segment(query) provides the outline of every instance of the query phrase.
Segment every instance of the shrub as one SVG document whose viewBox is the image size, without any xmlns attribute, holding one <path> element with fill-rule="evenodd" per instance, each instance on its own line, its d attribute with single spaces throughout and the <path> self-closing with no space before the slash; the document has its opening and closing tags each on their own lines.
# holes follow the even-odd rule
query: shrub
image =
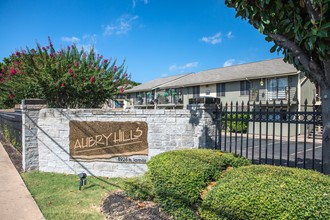
<svg viewBox="0 0 330 220">
<path fill-rule="evenodd" d="M 330 178 L 314 171 L 283 167 L 277 167 L 266 165 L 253 165 L 239 168 L 224 174 L 224 178 L 220 179 L 215 187 L 205 197 L 201 207 L 201 214 L 202 218 L 207 220 L 212 219 L 330 219 Z"/>
<path fill-rule="evenodd" d="M 240 114 L 233 113 L 231 114 L 227 114 L 223 116 L 222 115 L 223 129 L 226 129 L 232 132 L 245 133 L 246 133 L 248 126 L 248 114 Z"/>
<path fill-rule="evenodd" d="M 154 191 L 153 184 L 147 172 L 144 176 L 128 179 L 124 181 L 123 185 L 123 189 L 130 198 L 137 200 L 149 200 L 149 201 L 153 200 L 155 196 Z"/>
<path fill-rule="evenodd" d="M 9 128 L 6 124 L 2 124 L 1 126 L 0 124 L 0 136 L 2 132 L 3 134 L 5 139 L 12 144 L 12 146 L 16 148 L 19 152 L 22 152 L 22 147 L 20 143 L 18 142 L 14 133 L 14 131 L 13 129 L 9 129 Z"/>
<path fill-rule="evenodd" d="M 216 180 L 220 176 L 221 172 L 229 166 L 235 166 L 243 164 L 251 164 L 247 159 L 236 157 L 230 154 L 225 154 L 219 151 L 216 151 L 204 149 L 196 149 L 192 150 L 184 150 L 172 151 L 157 155 L 148 162 L 150 177 L 154 185 L 155 198 L 165 210 L 178 219 L 196 219 L 195 208 L 201 202 L 200 193 L 206 187 L 209 182 Z"/>
<path fill-rule="evenodd" d="M 91 108 L 100 107 L 108 99 L 115 99 L 120 96 L 129 85 L 129 76 L 125 71 L 124 63 L 116 67 L 116 61 L 107 60 L 95 53 L 94 48 L 87 52 L 83 49 L 79 49 L 74 45 L 56 51 L 50 39 L 49 40 L 49 45 L 44 47 L 37 44 L 37 48 L 18 51 L 9 57 L 4 59 L 4 64 L 0 64 L 0 106 L 5 107 L 12 107 L 16 103 L 20 103 L 22 99 L 33 98 L 37 98 L 46 99 L 50 107 L 75 108 Z"/>
</svg>

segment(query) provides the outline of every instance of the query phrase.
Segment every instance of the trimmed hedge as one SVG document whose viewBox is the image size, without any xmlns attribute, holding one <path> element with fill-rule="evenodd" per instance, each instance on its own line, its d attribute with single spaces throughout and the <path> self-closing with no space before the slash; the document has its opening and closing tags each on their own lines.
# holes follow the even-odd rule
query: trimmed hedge
<svg viewBox="0 0 330 220">
<path fill-rule="evenodd" d="M 314 171 L 283 167 L 277 167 L 266 165 L 251 165 L 253 166 L 242 167 L 226 173 L 223 178 L 218 181 L 216 186 L 212 189 L 204 199 L 200 210 L 202 218 L 206 220 L 225 219 L 330 219 L 330 177 Z"/>
<path fill-rule="evenodd" d="M 230 113 L 232 114 L 227 114 L 223 116 L 222 115 L 223 129 L 227 129 L 228 131 L 242 133 L 246 133 L 247 131 L 248 125 L 248 121 L 249 115 L 247 114 L 237 113 Z"/>
<path fill-rule="evenodd" d="M 196 219 L 195 209 L 201 202 L 200 193 L 207 185 L 210 182 L 218 179 L 222 171 L 230 166 L 235 167 L 251 164 L 249 160 L 229 154 L 218 151 L 203 149 L 191 149 L 189 150 L 181 150 L 166 152 L 153 157 L 148 163 L 149 173 L 151 179 L 154 185 L 155 199 L 168 212 L 176 219 Z"/>
<path fill-rule="evenodd" d="M 132 178 L 125 180 L 122 186 L 123 189 L 130 198 L 137 200 L 146 200 L 151 201 L 153 200 L 155 196 L 153 184 L 147 172 L 146 174 L 140 177 Z"/>
</svg>

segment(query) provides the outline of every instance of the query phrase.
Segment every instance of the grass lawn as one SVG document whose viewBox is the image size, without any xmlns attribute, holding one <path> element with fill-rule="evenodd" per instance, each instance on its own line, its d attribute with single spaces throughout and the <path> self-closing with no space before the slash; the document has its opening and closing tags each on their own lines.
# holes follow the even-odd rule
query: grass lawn
<svg viewBox="0 0 330 220">
<path fill-rule="evenodd" d="M 123 181 L 123 179 L 117 178 L 103 178 L 87 176 L 87 185 L 82 187 L 81 191 L 78 190 L 79 182 L 79 177 L 76 175 L 71 175 L 50 173 L 34 172 L 30 172 L 21 174 L 24 181 L 41 210 L 47 220 L 59 219 L 61 220 L 70 219 L 77 219 L 81 220 L 86 219 L 104 219 L 103 215 L 100 211 L 100 206 L 103 198 L 110 192 L 116 190 Z"/>
</svg>

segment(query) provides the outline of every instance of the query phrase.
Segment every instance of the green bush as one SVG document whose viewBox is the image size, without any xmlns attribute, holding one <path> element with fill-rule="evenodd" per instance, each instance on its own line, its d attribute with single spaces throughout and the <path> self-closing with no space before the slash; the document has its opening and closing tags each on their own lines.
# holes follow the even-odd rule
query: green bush
<svg viewBox="0 0 330 220">
<path fill-rule="evenodd" d="M 223 116 L 222 115 L 223 129 L 225 129 L 232 132 L 245 133 L 247 132 L 248 124 L 248 119 L 249 115 L 247 114 L 239 114 L 234 113 L 230 114 L 227 114 Z"/>
<path fill-rule="evenodd" d="M 4 59 L 4 63 L 0 65 L 0 107 L 14 107 L 14 104 L 20 103 L 22 99 L 36 98 L 45 99 L 50 107 L 63 108 L 98 108 L 104 104 L 107 99 L 115 100 L 122 96 L 124 91 L 130 87 L 130 77 L 127 73 L 123 63 L 117 66 L 116 60 L 103 59 L 103 56 L 97 54 L 93 48 L 87 51 L 74 45 L 69 46 L 56 51 L 49 37 L 49 45 L 43 47 L 37 43 L 36 48 L 17 51 Z"/>
<path fill-rule="evenodd" d="M 201 203 L 200 193 L 207 185 L 210 182 L 218 179 L 222 171 L 226 169 L 229 166 L 247 165 L 251 163 L 247 159 L 236 157 L 231 154 L 225 154 L 219 151 L 203 149 L 196 149 L 192 150 L 184 150 L 172 151 L 160 154 L 152 158 L 148 163 L 150 177 L 154 185 L 155 200 L 160 203 L 163 208 L 177 219 L 196 219 L 195 209 Z"/>
<path fill-rule="evenodd" d="M 0 130 L 0 135 L 2 132 L 4 136 L 7 141 L 11 143 L 13 147 L 14 147 L 20 152 L 22 152 L 22 147 L 21 145 L 17 140 L 14 133 L 13 129 L 10 130 L 8 126 L 6 124 L 2 124 L 4 125 L 1 125 Z"/>
<path fill-rule="evenodd" d="M 147 172 L 144 176 L 129 179 L 125 180 L 122 187 L 126 194 L 133 199 L 138 200 L 146 200 L 150 201 L 154 199 L 155 196 L 154 191 L 153 184 Z"/>
<path fill-rule="evenodd" d="M 283 167 L 277 167 L 266 165 L 254 165 L 252 166 L 242 167 L 226 173 L 217 183 L 217 184 L 205 197 L 200 210 L 202 218 L 206 220 L 215 219 L 330 219 L 330 178 L 327 176 L 314 171 Z"/>
</svg>

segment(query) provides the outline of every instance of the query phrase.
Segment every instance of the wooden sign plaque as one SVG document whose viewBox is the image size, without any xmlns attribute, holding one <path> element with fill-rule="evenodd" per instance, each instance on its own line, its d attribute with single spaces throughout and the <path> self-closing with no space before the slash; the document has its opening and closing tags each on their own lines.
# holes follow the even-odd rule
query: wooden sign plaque
<svg viewBox="0 0 330 220">
<path fill-rule="evenodd" d="M 70 133 L 70 157 L 76 159 L 107 159 L 115 157 L 124 157 L 136 155 L 148 155 L 148 143 L 147 138 L 148 130 L 148 126 L 146 122 L 120 122 L 80 121 L 69 121 Z"/>
</svg>

